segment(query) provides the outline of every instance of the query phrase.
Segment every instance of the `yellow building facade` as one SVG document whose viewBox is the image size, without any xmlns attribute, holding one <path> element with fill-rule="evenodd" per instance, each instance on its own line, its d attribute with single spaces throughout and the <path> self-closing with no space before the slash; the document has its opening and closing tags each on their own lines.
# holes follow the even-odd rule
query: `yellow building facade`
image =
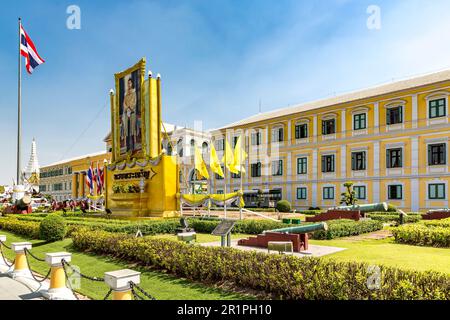
<svg viewBox="0 0 450 320">
<path fill-rule="evenodd" d="M 102 167 L 105 160 L 109 162 L 111 158 L 111 152 L 101 151 L 94 153 L 60 161 L 40 168 L 40 191 L 44 194 L 51 195 L 56 201 L 63 201 L 69 199 L 77 199 L 84 198 L 89 194 L 89 190 L 85 183 L 86 179 L 86 173 L 92 163 L 94 169 L 98 165 Z M 94 190 L 94 195 L 96 195 L 96 190 Z"/>
<path fill-rule="evenodd" d="M 408 211 L 424 211 L 434 208 L 448 207 L 448 187 L 450 177 L 448 155 L 450 132 L 448 101 L 450 93 L 450 70 L 388 84 L 280 110 L 256 115 L 211 132 L 212 140 L 221 158 L 225 136 L 231 144 L 240 135 L 245 135 L 245 147 L 249 157 L 245 165 L 246 173 L 243 177 L 243 190 L 275 190 L 281 193 L 282 198 L 291 201 L 294 207 L 301 209 L 312 207 L 328 208 L 338 205 L 344 188 L 343 184 L 348 181 L 353 182 L 360 203 L 388 202 Z M 226 184 L 228 191 L 240 189 L 240 178 L 228 176 L 225 181 L 215 177 L 210 181 L 213 192 L 223 192 Z"/>
</svg>

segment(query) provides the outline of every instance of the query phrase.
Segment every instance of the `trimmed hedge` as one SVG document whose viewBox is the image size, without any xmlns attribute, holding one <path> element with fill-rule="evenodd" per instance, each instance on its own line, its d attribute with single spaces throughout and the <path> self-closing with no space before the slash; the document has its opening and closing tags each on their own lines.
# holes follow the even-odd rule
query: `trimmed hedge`
<svg viewBox="0 0 450 320">
<path fill-rule="evenodd" d="M 44 219 L 40 222 L 39 233 L 39 239 L 44 240 L 51 242 L 63 240 L 66 234 L 67 230 L 66 223 L 63 217 L 55 214 L 50 214 Z"/>
<path fill-rule="evenodd" d="M 276 205 L 276 209 L 280 212 L 284 213 L 288 213 L 290 212 L 292 207 L 290 202 L 286 200 L 279 200 Z"/>
<path fill-rule="evenodd" d="M 383 223 L 379 221 L 369 220 L 353 221 L 355 220 L 340 219 L 342 220 L 337 220 L 327 221 L 328 227 L 329 227 L 327 231 L 316 231 L 313 235 L 312 239 L 323 240 L 328 240 L 341 237 L 353 236 L 376 231 L 383 229 Z"/>
<path fill-rule="evenodd" d="M 317 258 L 302 258 L 286 255 L 272 255 L 250 251 L 245 251 L 232 248 L 207 247 L 164 239 L 136 238 L 128 235 L 81 229 L 73 234 L 73 245 L 78 250 L 104 254 L 142 265 L 164 270 L 178 276 L 207 283 L 231 282 L 240 287 L 264 291 L 275 298 L 304 300 L 353 299 L 365 300 L 370 299 L 441 299 L 446 300 L 450 299 L 450 277 L 442 273 L 406 271 L 390 267 L 381 266 L 381 285 L 379 290 L 371 290 L 367 288 L 367 281 L 372 274 L 366 263 L 340 262 Z"/>
<path fill-rule="evenodd" d="M 11 218 L 0 218 L 0 229 L 12 232 L 16 234 L 26 236 L 35 239 L 39 239 L 39 228 L 40 224 L 36 222 L 26 221 L 21 221 L 17 219 Z"/>
<path fill-rule="evenodd" d="M 368 217 L 372 219 L 373 220 L 379 221 L 385 223 L 390 223 L 395 222 L 393 223 L 399 224 L 400 222 L 400 215 L 396 214 L 368 214 Z M 422 220 L 422 217 L 419 215 L 409 215 L 409 214 L 405 217 L 404 222 L 407 223 L 414 223 L 418 222 Z"/>
<path fill-rule="evenodd" d="M 264 231 L 287 227 L 289 226 L 281 222 L 277 222 L 269 220 L 241 220 L 236 222 L 235 226 L 232 231 L 232 233 L 253 234 L 259 234 Z M 197 232 L 202 233 L 211 233 L 214 229 L 221 221 L 217 219 L 205 219 L 189 218 L 188 220 L 189 226 Z"/>
<path fill-rule="evenodd" d="M 405 225 L 391 229 L 397 243 L 409 244 L 414 245 L 421 246 L 450 247 L 450 219 L 445 219 L 443 220 L 425 221 L 419 224 L 409 225 Z"/>
</svg>

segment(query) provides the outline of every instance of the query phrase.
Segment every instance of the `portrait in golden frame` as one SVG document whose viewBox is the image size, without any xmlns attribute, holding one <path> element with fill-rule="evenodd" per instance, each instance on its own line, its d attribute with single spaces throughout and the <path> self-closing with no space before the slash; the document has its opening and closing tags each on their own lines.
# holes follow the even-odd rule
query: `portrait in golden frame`
<svg viewBox="0 0 450 320">
<path fill-rule="evenodd" d="M 146 64 L 145 57 L 132 67 L 122 72 L 115 74 L 115 83 L 116 89 L 114 117 L 114 157 L 115 161 L 129 160 L 133 158 L 146 158 L 146 153 L 145 118 L 146 110 L 144 92 L 145 70 Z"/>
</svg>

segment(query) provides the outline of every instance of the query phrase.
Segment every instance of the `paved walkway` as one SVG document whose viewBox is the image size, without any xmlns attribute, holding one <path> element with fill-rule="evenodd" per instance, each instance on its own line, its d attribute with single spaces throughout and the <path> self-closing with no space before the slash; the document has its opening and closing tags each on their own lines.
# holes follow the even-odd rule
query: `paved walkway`
<svg viewBox="0 0 450 320">
<path fill-rule="evenodd" d="M 38 293 L 34 293 L 26 286 L 20 282 L 14 280 L 8 276 L 0 273 L 0 300 L 41 300 L 42 296 Z"/>
</svg>

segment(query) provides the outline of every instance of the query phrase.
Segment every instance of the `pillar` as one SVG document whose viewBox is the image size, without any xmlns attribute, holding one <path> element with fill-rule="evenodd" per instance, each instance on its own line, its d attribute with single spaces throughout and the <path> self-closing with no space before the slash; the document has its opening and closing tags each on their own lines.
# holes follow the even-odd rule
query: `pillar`
<svg viewBox="0 0 450 320">
<path fill-rule="evenodd" d="M 73 173 L 72 176 L 72 198 L 74 199 L 78 198 L 78 187 L 77 189 L 78 181 L 78 173 Z"/>
<path fill-rule="evenodd" d="M 131 290 L 130 283 L 131 282 L 138 284 L 140 283 L 140 272 L 135 271 L 128 269 L 121 270 L 110 272 L 106 272 L 104 278 L 107 285 L 112 289 L 113 293 L 113 300 L 132 300 L 133 298 Z"/>
<path fill-rule="evenodd" d="M 31 250 L 32 246 L 33 245 L 29 242 L 17 242 L 11 244 L 12 248 L 16 255 L 15 258 L 14 270 L 12 271 L 11 276 L 14 278 L 20 276 L 27 277 L 31 277 L 31 272 L 28 268 L 27 259 L 25 252 L 25 249 Z"/>
<path fill-rule="evenodd" d="M 73 293 L 70 289 L 66 287 L 66 278 L 64 268 L 62 264 L 62 259 L 69 263 L 71 260 L 71 254 L 66 252 L 60 252 L 56 253 L 47 253 L 45 260 L 49 265 L 51 269 L 50 280 L 50 286 L 48 290 L 43 292 L 43 296 L 51 300 L 75 300 L 76 298 Z"/>
<path fill-rule="evenodd" d="M 80 179 L 79 178 L 80 188 L 80 192 L 79 196 L 80 198 L 84 198 L 85 196 L 85 172 L 81 172 L 79 175 Z"/>
</svg>

